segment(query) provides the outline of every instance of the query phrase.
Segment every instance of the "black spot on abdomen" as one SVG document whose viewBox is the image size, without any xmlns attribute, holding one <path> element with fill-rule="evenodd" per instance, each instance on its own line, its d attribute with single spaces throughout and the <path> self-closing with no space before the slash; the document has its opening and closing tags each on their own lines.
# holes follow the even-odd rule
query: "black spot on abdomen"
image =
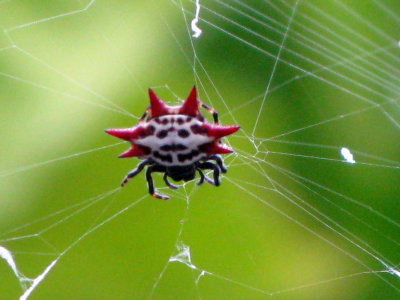
<svg viewBox="0 0 400 300">
<path fill-rule="evenodd" d="M 140 145 L 135 144 L 135 146 L 139 148 L 147 155 L 151 153 L 151 148 L 146 146 Z"/>
<path fill-rule="evenodd" d="M 165 138 L 168 134 L 168 131 L 166 130 L 162 130 L 157 133 L 157 137 L 161 139 Z"/>
<path fill-rule="evenodd" d="M 185 138 L 189 136 L 189 132 L 188 131 L 184 129 L 180 129 L 178 132 L 178 135 L 183 138 Z"/>
<path fill-rule="evenodd" d="M 193 133 L 196 134 L 206 135 L 208 131 L 207 129 L 202 127 L 197 124 L 195 124 L 190 127 Z"/>
<path fill-rule="evenodd" d="M 162 146 L 161 145 L 160 150 L 167 151 L 180 151 L 185 150 L 188 148 L 184 145 L 180 144 L 167 144 Z"/>
<path fill-rule="evenodd" d="M 151 125 L 147 127 L 147 134 L 149 135 L 153 135 L 155 131 L 155 127 L 152 125 Z"/>
<path fill-rule="evenodd" d="M 164 161 L 172 163 L 172 158 L 171 154 L 166 154 L 164 155 L 158 152 L 159 151 L 154 151 L 153 155 L 154 155 L 155 158 L 159 158 L 162 161 Z"/>
<path fill-rule="evenodd" d="M 200 153 L 200 152 L 196 150 L 192 150 L 192 151 L 186 154 L 178 154 L 178 161 L 180 162 L 184 162 L 186 160 L 190 160 L 195 157 L 199 155 Z"/>
<path fill-rule="evenodd" d="M 185 145 L 179 144 L 176 145 L 176 150 L 179 151 L 188 149 Z"/>
<path fill-rule="evenodd" d="M 166 144 L 168 145 L 164 145 L 160 147 L 160 150 L 165 151 L 171 151 L 172 147 L 173 146 Z"/>
</svg>

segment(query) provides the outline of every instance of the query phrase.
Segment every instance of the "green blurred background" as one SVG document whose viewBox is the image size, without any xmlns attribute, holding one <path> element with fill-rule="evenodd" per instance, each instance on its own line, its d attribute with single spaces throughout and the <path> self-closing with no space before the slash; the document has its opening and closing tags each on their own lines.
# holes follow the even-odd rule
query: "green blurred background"
<svg viewBox="0 0 400 300">
<path fill-rule="evenodd" d="M 0 0 L 0 246 L 10 250 L 21 273 L 28 278 L 36 278 L 56 259 L 56 264 L 28 299 L 399 299 L 400 279 L 387 271 L 399 263 L 399 129 L 398 92 L 399 50 L 397 46 L 400 6 L 394 1 L 210 1 L 201 1 L 200 26 L 204 32 L 199 39 L 191 39 L 190 22 L 196 7 L 192 1 L 110 1 L 104 0 L 86 1 Z M 206 184 L 198 188 L 192 182 L 175 191 L 166 190 L 159 175 L 155 180 L 159 191 L 172 197 L 168 202 L 148 197 L 143 173 L 121 190 L 116 190 L 123 176 L 139 162 L 135 159 L 120 160 L 115 157 L 128 147 L 103 133 L 104 128 L 133 126 L 148 104 L 147 88 L 152 87 L 167 102 L 174 105 L 185 98 L 194 84 L 198 86 L 201 99 L 219 111 L 222 124 L 239 124 L 243 130 L 226 140 L 237 152 L 225 158 L 229 171 L 218 189 Z M 18 279 L 4 260 L 0 260 L 0 299 L 17 299 L 23 292 Z M 341 147 L 351 148 L 358 164 L 343 163 L 339 152 Z M 168 261 L 179 253 L 182 248 L 189 247 L 191 264 L 179 255 L 181 262 Z M 296 10 L 281 52 L 280 47 L 294 6 Z M 272 78 L 263 107 L 262 102 L 272 73 Z M 282 61 L 275 65 L 278 52 Z"/>
</svg>

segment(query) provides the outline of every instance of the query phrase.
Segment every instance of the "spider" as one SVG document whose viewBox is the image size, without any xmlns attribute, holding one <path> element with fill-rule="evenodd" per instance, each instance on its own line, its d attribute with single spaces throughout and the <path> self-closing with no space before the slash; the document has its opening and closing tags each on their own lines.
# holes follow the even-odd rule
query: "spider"
<svg viewBox="0 0 400 300">
<path fill-rule="evenodd" d="M 121 184 L 122 187 L 132 178 L 138 174 L 147 166 L 146 178 L 150 195 L 159 199 L 168 200 L 168 196 L 161 195 L 155 192 L 152 176 L 154 172 L 164 173 L 163 180 L 170 189 L 178 189 L 176 185 L 169 183 L 168 176 L 175 181 L 189 181 L 194 179 L 197 171 L 201 177 L 197 184 L 202 185 L 205 181 L 216 186 L 220 185 L 219 174 L 228 172 L 219 155 L 234 152 L 220 141 L 222 137 L 232 134 L 238 130 L 240 126 L 223 126 L 219 125 L 217 112 L 197 99 L 196 87 L 193 87 L 191 93 L 181 106 L 169 106 L 159 99 L 152 89 L 149 89 L 150 105 L 139 120 L 136 126 L 129 128 L 104 130 L 106 133 L 131 143 L 131 148 L 119 156 L 120 158 L 137 157 L 142 160 L 135 169 L 129 172 Z M 213 115 L 214 124 L 210 124 L 199 111 L 199 104 Z M 213 180 L 204 175 L 203 170 L 213 170 Z"/>
</svg>

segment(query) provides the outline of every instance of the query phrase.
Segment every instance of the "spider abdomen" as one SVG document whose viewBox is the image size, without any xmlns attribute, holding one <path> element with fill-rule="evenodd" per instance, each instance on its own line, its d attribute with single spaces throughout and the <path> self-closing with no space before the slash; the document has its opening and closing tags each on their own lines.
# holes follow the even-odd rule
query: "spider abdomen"
<svg viewBox="0 0 400 300">
<path fill-rule="evenodd" d="M 211 142 L 214 138 L 209 136 L 204 133 L 200 133 L 195 129 L 202 126 L 203 123 L 199 118 L 182 115 L 167 115 L 153 118 L 145 122 L 143 126 L 148 134 L 142 138 L 135 141 L 137 145 L 150 149 L 151 153 L 146 156 L 146 158 L 151 158 L 159 164 L 166 166 L 181 166 L 190 165 L 199 160 L 206 157 L 207 154 L 198 149 L 203 145 Z"/>
</svg>

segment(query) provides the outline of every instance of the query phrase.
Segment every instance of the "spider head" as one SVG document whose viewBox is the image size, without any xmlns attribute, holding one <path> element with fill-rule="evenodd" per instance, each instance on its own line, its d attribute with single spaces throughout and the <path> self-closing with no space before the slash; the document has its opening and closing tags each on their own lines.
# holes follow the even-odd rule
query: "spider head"
<svg viewBox="0 0 400 300">
<path fill-rule="evenodd" d="M 167 175 L 173 179 L 175 181 L 180 181 L 182 180 L 186 182 L 187 181 L 193 180 L 195 177 L 195 171 L 196 171 L 193 165 L 190 165 L 186 166 L 176 166 L 168 167 L 167 170 Z"/>
</svg>

